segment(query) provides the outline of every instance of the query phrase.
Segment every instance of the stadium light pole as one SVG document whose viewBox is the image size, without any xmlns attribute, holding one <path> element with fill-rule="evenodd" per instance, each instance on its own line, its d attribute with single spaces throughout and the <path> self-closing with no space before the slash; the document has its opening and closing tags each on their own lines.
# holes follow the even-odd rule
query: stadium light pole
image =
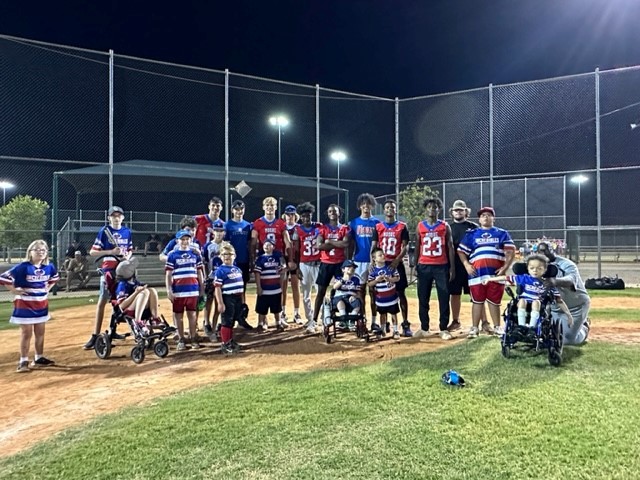
<svg viewBox="0 0 640 480">
<path fill-rule="evenodd" d="M 338 151 L 331 152 L 330 158 L 337 163 L 337 188 L 340 189 L 340 164 L 347 159 L 347 155 L 342 151 Z M 340 193 L 338 190 L 338 205 L 340 202 Z"/>
<path fill-rule="evenodd" d="M 270 116 L 269 121 L 270 125 L 277 127 L 278 131 L 278 171 L 281 172 L 281 140 L 282 132 L 283 128 L 285 128 L 290 124 L 289 120 L 285 115 L 281 115 Z"/>
<path fill-rule="evenodd" d="M 581 185 L 586 182 L 590 179 L 585 175 L 579 174 L 570 178 L 570 181 L 578 186 L 578 226 L 581 227 Z"/>
<path fill-rule="evenodd" d="M 3 206 L 5 206 L 6 202 L 6 191 L 7 189 L 11 189 L 15 187 L 15 185 L 10 182 L 6 181 L 0 181 L 0 188 L 2 188 L 3 192 Z"/>
</svg>

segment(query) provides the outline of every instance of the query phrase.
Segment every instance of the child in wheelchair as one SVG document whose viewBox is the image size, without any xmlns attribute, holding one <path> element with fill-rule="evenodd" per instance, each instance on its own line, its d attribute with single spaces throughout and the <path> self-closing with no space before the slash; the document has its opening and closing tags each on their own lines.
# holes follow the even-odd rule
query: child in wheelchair
<svg viewBox="0 0 640 480">
<path fill-rule="evenodd" d="M 334 294 L 331 300 L 331 305 L 334 311 L 337 311 L 337 318 L 340 328 L 347 329 L 355 332 L 355 322 L 351 320 L 344 321 L 347 314 L 356 315 L 360 313 L 362 307 L 361 292 L 361 284 L 360 279 L 355 273 L 356 266 L 354 261 L 350 260 L 345 260 L 342 265 L 342 276 L 335 277 L 332 287 Z"/>
<path fill-rule="evenodd" d="M 562 299 L 558 290 L 554 287 L 546 288 L 544 281 L 545 276 L 549 267 L 547 257 L 537 254 L 527 256 L 525 264 L 514 264 L 514 275 L 493 276 L 485 279 L 481 282 L 485 285 L 489 282 L 506 282 L 517 287 L 518 294 L 517 305 L 517 315 L 518 325 L 524 332 L 527 326 L 527 314 L 530 310 L 528 326 L 533 332 L 537 331 L 543 297 L 547 292 L 552 298 L 555 303 L 567 316 L 571 322 L 571 316 L 568 307 Z M 517 266 L 526 265 L 526 273 L 522 272 Z"/>
</svg>

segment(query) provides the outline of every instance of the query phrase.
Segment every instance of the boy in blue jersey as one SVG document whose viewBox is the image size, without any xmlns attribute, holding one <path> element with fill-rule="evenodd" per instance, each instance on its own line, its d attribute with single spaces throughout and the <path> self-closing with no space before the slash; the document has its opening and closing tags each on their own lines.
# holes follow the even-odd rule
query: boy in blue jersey
<svg viewBox="0 0 640 480">
<path fill-rule="evenodd" d="M 531 310 L 529 328 L 536 330 L 540 314 L 541 302 L 541 297 L 545 290 L 543 278 L 548 266 L 548 261 L 545 256 L 537 254 L 531 254 L 526 260 L 528 274 L 493 276 L 482 280 L 483 286 L 490 282 L 501 282 L 506 281 L 511 284 L 522 288 L 518 301 L 517 310 L 518 326 L 526 326 L 526 316 L 527 304 L 531 304 Z M 569 319 L 569 326 L 572 327 L 572 318 L 568 308 L 561 296 L 559 291 L 555 287 L 551 287 L 555 298 L 555 302 L 557 306 Z"/>
<path fill-rule="evenodd" d="M 160 261 L 166 262 L 167 256 L 174 250 L 178 249 L 178 239 L 174 235 L 165 246 L 159 256 Z M 185 230 L 191 231 L 193 233 L 195 232 L 197 224 L 193 217 L 185 216 L 180 222 L 180 228 L 178 232 Z M 190 246 L 194 250 L 200 252 L 201 246 L 195 238 L 192 238 Z"/>
<path fill-rule="evenodd" d="M 271 239 L 267 237 L 263 244 L 264 253 L 256 259 L 254 270 L 257 293 L 257 298 L 255 310 L 258 315 L 258 330 L 263 332 L 268 330 L 268 324 L 267 315 L 270 311 L 273 315 L 278 329 L 286 329 L 288 325 L 279 315 L 282 310 L 281 300 L 282 296 L 282 275 L 285 268 L 285 261 L 280 252 L 274 250 L 275 246 Z"/>
<path fill-rule="evenodd" d="M 381 221 L 371 215 L 377 203 L 374 196 L 368 193 L 362 193 L 357 199 L 356 205 L 360 212 L 360 216 L 352 220 L 349 224 L 351 231 L 351 246 L 350 248 L 353 252 L 353 257 L 356 267 L 355 273 L 359 276 L 363 283 L 367 282 L 368 277 L 371 264 L 371 257 L 372 243 L 376 229 L 376 225 Z M 370 297 L 371 317 L 372 324 L 376 324 L 377 312 L 373 289 L 369 288 Z M 366 288 L 361 288 L 361 296 L 363 308 L 365 304 Z"/>
<path fill-rule="evenodd" d="M 242 271 L 238 267 L 234 265 L 235 251 L 232 245 L 225 241 L 220 248 L 220 255 L 222 259 L 222 264 L 215 270 L 214 281 L 215 294 L 221 316 L 221 327 L 220 331 L 221 341 L 221 350 L 223 354 L 233 354 L 238 352 L 240 347 L 233 338 L 233 329 L 234 323 L 242 318 L 244 286 Z"/>
<path fill-rule="evenodd" d="M 225 241 L 229 242 L 233 247 L 235 252 L 235 265 L 242 271 L 245 289 L 250 277 L 250 257 L 251 233 L 253 229 L 253 225 L 244 219 L 245 207 L 245 203 L 241 200 L 235 200 L 231 206 L 232 218 L 224 224 L 225 234 Z M 243 294 L 243 302 L 245 301 L 244 292 Z"/>
<path fill-rule="evenodd" d="M 335 292 L 332 302 L 333 307 L 337 309 L 338 313 L 338 318 L 346 316 L 347 313 L 358 314 L 362 306 L 361 296 L 360 292 L 362 288 L 362 283 L 360 277 L 355 274 L 356 265 L 354 261 L 347 259 L 342 263 L 342 275 L 336 277 L 332 285 Z M 355 329 L 355 325 L 350 321 L 349 329 Z M 344 324 L 340 327 L 345 328 Z"/>
</svg>

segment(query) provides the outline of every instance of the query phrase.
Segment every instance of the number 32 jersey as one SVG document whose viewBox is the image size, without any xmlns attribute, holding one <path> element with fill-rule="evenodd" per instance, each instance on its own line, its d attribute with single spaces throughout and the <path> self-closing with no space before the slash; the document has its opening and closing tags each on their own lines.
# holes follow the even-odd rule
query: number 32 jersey
<svg viewBox="0 0 640 480">
<path fill-rule="evenodd" d="M 390 224 L 383 222 L 376 224 L 376 228 L 374 233 L 373 240 L 377 242 L 377 246 L 382 250 L 385 256 L 385 260 L 388 262 L 395 260 L 402 250 L 403 242 L 409 242 L 409 235 L 406 224 L 400 221 L 395 222 Z"/>
<path fill-rule="evenodd" d="M 447 230 L 447 222 L 440 220 L 433 225 L 430 225 L 423 221 L 418 224 L 418 240 L 419 252 L 418 263 L 425 265 L 441 265 L 449 263 L 446 238 Z"/>
</svg>

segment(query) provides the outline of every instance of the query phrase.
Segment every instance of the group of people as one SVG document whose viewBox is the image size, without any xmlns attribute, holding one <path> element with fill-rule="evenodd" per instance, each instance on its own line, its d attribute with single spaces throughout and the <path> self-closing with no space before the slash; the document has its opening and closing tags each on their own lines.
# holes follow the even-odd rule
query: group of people
<svg viewBox="0 0 640 480">
<path fill-rule="evenodd" d="M 258 297 L 254 308 L 259 332 L 269 329 L 269 314 L 273 315 L 272 327 L 285 330 L 290 323 L 286 313 L 288 284 L 292 286 L 293 322 L 303 326 L 309 334 L 315 333 L 329 287 L 335 292 L 332 302 L 338 317 L 358 312 L 370 320 L 370 329 L 382 335 L 393 332 L 393 338 L 432 335 L 429 315 L 431 290 L 435 282 L 439 307 L 438 333 L 444 341 L 452 338 L 451 332 L 460 329 L 461 295 L 470 294 L 472 305 L 472 324 L 467 337 L 476 338 L 480 331 L 501 334 L 500 307 L 506 283 L 522 283 L 525 279 L 506 275 L 515 257 L 515 246 L 508 232 L 495 226 L 496 213 L 491 206 L 478 209 L 478 225 L 468 219 L 471 211 L 462 200 L 456 200 L 449 210 L 451 222 L 444 221 L 443 202 L 437 197 L 424 199 L 424 219 L 416 226 L 416 270 L 420 328 L 415 333 L 411 330 L 406 292 L 409 283 L 404 261 L 410 237 L 407 225 L 398 219 L 395 200 L 388 200 L 383 204 L 384 220 L 372 216 L 377 200 L 366 192 L 357 198 L 358 216 L 347 223 L 341 223 L 342 208 L 334 203 L 327 208 L 325 223 L 314 221 L 315 208 L 310 202 L 286 206 L 281 217 L 276 216 L 277 200 L 269 196 L 262 201 L 263 215 L 252 223 L 244 219 L 245 203 L 237 199 L 231 206 L 232 218 L 226 222 L 221 219 L 222 200 L 216 196 L 210 200 L 208 213 L 184 218 L 174 239 L 166 245 L 159 258 L 165 262 L 165 285 L 177 333 L 177 351 L 188 348 L 182 315 L 188 315 L 190 348 L 198 348 L 198 312 L 204 310 L 204 331 L 210 338 L 219 340 L 223 353 L 236 353 L 240 347 L 233 337 L 233 326 L 255 329 L 247 320 L 246 287 L 253 271 Z M 124 224 L 124 209 L 113 205 L 108 212 L 109 224 L 101 228 L 88 255 L 102 258 L 100 288 L 93 333 L 83 348 L 92 349 L 101 330 L 107 303 L 114 299 L 144 333 L 163 324 L 158 320 L 158 293 L 135 278 L 131 231 Z M 44 324 L 48 319 L 47 292 L 59 278 L 54 266 L 49 262 L 46 243 L 39 239 L 29 247 L 26 261 L 0 276 L 0 282 L 16 294 L 15 309 L 10 321 L 23 325 L 19 371 L 28 371 L 28 349 L 32 331 L 36 337 L 36 355 L 33 366 L 53 363 L 43 356 Z M 566 344 L 584 343 L 588 334 L 589 298 L 574 262 L 556 255 L 548 243 L 540 242 L 537 256 L 528 260 L 531 287 L 524 288 L 523 305 L 539 300 L 541 282 L 558 288 L 555 312 L 565 320 Z M 547 263 L 554 263 L 560 272 L 557 278 L 542 278 Z M 493 325 L 487 322 L 486 309 Z M 113 330 L 113 338 L 121 337 Z"/>
</svg>

